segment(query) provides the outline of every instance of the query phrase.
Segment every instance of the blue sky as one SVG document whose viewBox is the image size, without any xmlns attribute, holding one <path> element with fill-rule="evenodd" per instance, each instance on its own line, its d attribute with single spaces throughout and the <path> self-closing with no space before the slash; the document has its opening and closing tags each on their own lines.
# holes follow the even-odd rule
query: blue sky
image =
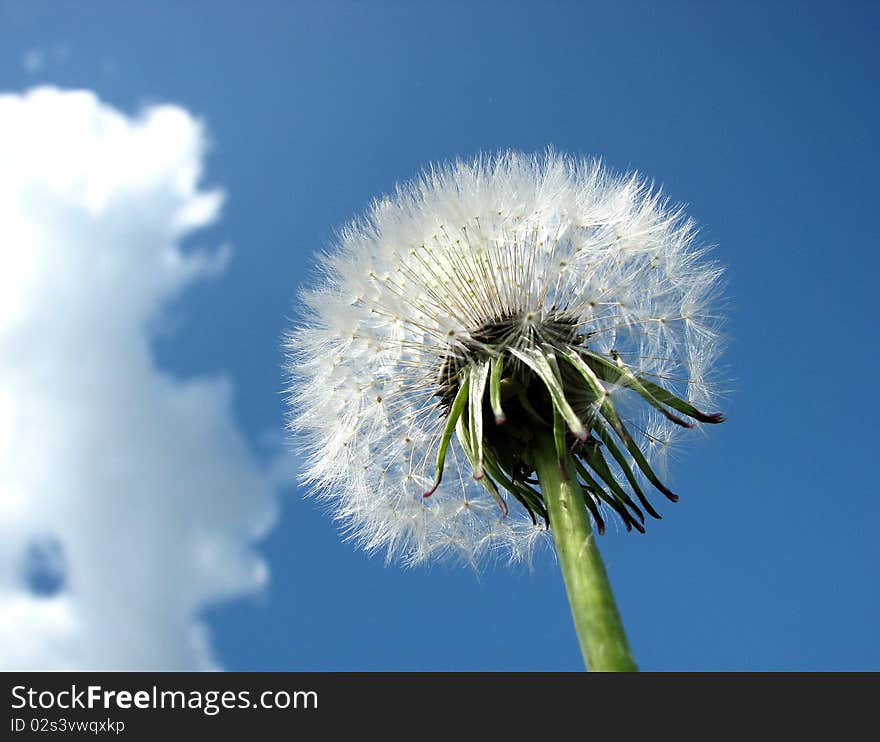
<svg viewBox="0 0 880 742">
<path fill-rule="evenodd" d="M 687 448 L 672 470 L 681 501 L 642 537 L 613 531 L 600 542 L 637 659 L 645 670 L 880 670 L 877 520 L 880 503 L 871 465 L 878 409 L 871 382 L 878 358 L 873 278 L 878 276 L 876 202 L 880 12 L 875 4 L 747 3 L 255 3 L 245 11 L 238 2 L 0 2 L 0 93 L 22 93 L 36 85 L 89 89 L 104 103 L 130 116 L 153 104 L 173 103 L 203 122 L 209 147 L 204 157 L 203 189 L 222 188 L 226 199 L 217 217 L 182 238 L 182 254 L 229 243 L 233 249 L 226 268 L 161 300 L 162 323 L 148 345 L 157 368 L 179 382 L 225 373 L 230 383 L 230 419 L 253 459 L 249 469 L 284 471 L 277 458 L 284 413 L 280 345 L 313 252 L 329 244 L 336 228 L 431 161 L 508 148 L 599 155 L 614 169 L 639 169 L 689 208 L 727 268 L 727 422 Z M 409 571 L 367 556 L 340 540 L 332 522 L 292 484 L 260 481 L 277 511 L 247 546 L 269 570 L 263 589 L 237 586 L 198 606 L 217 664 L 233 670 L 573 670 L 582 667 L 561 581 L 552 559 L 540 558 L 532 570 L 493 567 L 479 575 L 450 565 Z"/>
</svg>

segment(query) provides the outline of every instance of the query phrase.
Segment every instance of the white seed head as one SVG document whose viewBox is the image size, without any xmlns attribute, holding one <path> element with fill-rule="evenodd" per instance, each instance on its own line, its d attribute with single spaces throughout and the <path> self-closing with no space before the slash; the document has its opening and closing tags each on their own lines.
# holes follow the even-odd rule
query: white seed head
<svg viewBox="0 0 880 742">
<path fill-rule="evenodd" d="M 373 203 L 367 214 L 341 230 L 337 245 L 321 257 L 317 282 L 301 294 L 300 320 L 286 340 L 291 426 L 307 460 L 303 480 L 328 503 L 347 533 L 364 547 L 410 564 L 452 554 L 473 565 L 488 554 L 526 561 L 547 532 L 524 509 L 512 506 L 507 516 L 473 474 L 473 463 L 457 435 L 450 442 L 443 481 L 430 498 L 422 497 L 435 480 L 437 454 L 448 417 L 450 363 L 464 363 L 478 348 L 494 358 L 501 347 L 523 356 L 543 343 L 554 344 L 553 320 L 563 313 L 578 342 L 701 408 L 712 403 L 710 373 L 720 347 L 713 305 L 721 272 L 698 245 L 695 224 L 638 175 L 616 176 L 597 161 L 572 159 L 551 152 L 537 157 L 510 152 L 432 168 Z M 651 407 L 646 411 L 630 388 L 604 379 L 604 387 L 648 459 L 653 462 L 668 450 L 679 427 Z M 487 340 L 485 327 L 504 320 L 504 335 Z M 630 485 L 614 460 L 608 464 L 624 487 Z"/>
</svg>

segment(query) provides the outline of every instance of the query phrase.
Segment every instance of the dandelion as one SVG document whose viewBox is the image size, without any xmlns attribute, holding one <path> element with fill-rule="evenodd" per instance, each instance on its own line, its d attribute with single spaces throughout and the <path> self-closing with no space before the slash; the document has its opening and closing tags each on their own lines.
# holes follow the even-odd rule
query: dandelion
<svg viewBox="0 0 880 742">
<path fill-rule="evenodd" d="M 302 295 L 303 317 L 287 340 L 291 424 L 306 452 L 305 481 L 327 502 L 349 536 L 367 549 L 413 564 L 452 554 L 473 565 L 489 554 L 528 561 L 536 545 L 553 535 L 584 655 L 590 669 L 635 669 L 594 538 L 613 519 L 628 531 L 645 532 L 648 517 L 660 518 L 650 493 L 678 500 L 659 473 L 677 433 L 701 424 L 722 422 L 722 414 L 712 413 L 710 373 L 720 345 L 713 305 L 721 272 L 698 245 L 695 224 L 637 175 L 618 176 L 596 161 L 571 159 L 551 152 L 537 157 L 511 152 L 433 168 L 372 205 L 367 215 L 342 230 L 336 247 L 321 257 L 319 281 Z"/>
</svg>

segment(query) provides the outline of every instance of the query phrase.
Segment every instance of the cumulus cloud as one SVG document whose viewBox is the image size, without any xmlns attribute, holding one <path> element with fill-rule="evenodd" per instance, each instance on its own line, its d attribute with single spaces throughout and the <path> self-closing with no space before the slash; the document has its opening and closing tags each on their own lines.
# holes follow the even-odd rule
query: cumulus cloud
<svg viewBox="0 0 880 742">
<path fill-rule="evenodd" d="M 21 95 L 0 95 L 0 669 L 209 669 L 218 665 L 199 614 L 207 605 L 258 590 L 267 580 L 267 567 L 253 547 L 273 524 L 277 502 L 273 476 L 255 460 L 232 418 L 230 381 L 223 377 L 179 380 L 158 369 L 150 347 L 149 329 L 170 302 L 194 282 L 223 269 L 227 253 L 192 253 L 181 248 L 183 238 L 217 219 L 224 194 L 199 186 L 206 141 L 202 125 L 185 110 L 172 105 L 153 106 L 133 118 L 116 111 L 89 92 L 38 88 Z"/>
</svg>

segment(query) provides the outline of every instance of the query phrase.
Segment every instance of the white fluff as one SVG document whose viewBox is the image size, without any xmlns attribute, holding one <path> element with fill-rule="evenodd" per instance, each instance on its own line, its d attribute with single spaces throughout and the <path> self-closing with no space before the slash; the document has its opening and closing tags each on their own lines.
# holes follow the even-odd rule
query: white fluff
<svg viewBox="0 0 880 742">
<path fill-rule="evenodd" d="M 553 153 L 537 156 L 507 152 L 432 168 L 386 197 L 374 202 L 366 215 L 343 228 L 336 247 L 321 258 L 319 281 L 301 294 L 301 321 L 286 340 L 292 429 L 307 455 L 306 482 L 325 500 L 350 536 L 370 551 L 381 550 L 410 564 L 451 553 L 472 564 L 490 553 L 526 561 L 545 532 L 514 506 L 507 518 L 471 475 L 470 465 L 456 442 L 451 447 L 443 484 L 429 500 L 421 496 L 431 484 L 444 417 L 436 396 L 438 370 L 469 331 L 505 313 L 523 316 L 521 345 L 528 345 L 530 322 L 539 325 L 544 314 L 559 306 L 577 317 L 597 352 L 618 351 L 632 370 L 662 381 L 667 388 L 698 406 L 707 406 L 713 392 L 706 378 L 718 353 L 717 320 L 710 311 L 721 271 L 696 244 L 695 224 L 637 175 L 617 176 L 595 160 L 576 160 Z M 632 421 L 644 450 L 654 461 L 665 453 L 675 429 L 659 414 L 641 415 Z M 626 415 L 626 399 L 615 400 Z"/>
</svg>

